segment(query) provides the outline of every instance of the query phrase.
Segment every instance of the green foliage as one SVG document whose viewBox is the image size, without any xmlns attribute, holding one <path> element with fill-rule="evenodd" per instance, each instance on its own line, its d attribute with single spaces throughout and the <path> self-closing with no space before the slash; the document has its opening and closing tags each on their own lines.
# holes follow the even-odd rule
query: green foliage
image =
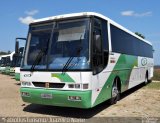
<svg viewBox="0 0 160 123">
<path fill-rule="evenodd" d="M 154 72 L 153 80 L 160 81 L 160 69 L 155 69 Z"/>
<path fill-rule="evenodd" d="M 7 53 L 8 54 L 12 53 L 11 52 L 10 49 Z"/>
<path fill-rule="evenodd" d="M 136 32 L 135 33 L 135 34 L 144 39 L 145 39 L 145 36 L 140 33 Z"/>
<path fill-rule="evenodd" d="M 0 55 L 7 55 L 9 53 L 1 51 L 0 50 Z"/>
<path fill-rule="evenodd" d="M 160 82 L 154 82 L 150 83 L 146 86 L 145 87 L 145 88 L 152 89 L 160 90 Z"/>
</svg>

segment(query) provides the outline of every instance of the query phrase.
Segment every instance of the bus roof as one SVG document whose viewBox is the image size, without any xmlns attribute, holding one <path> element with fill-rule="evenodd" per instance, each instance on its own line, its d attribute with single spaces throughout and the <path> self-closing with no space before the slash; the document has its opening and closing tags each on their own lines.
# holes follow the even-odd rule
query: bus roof
<svg viewBox="0 0 160 123">
<path fill-rule="evenodd" d="M 81 17 L 85 16 L 83 17 L 88 16 L 95 16 L 103 19 L 108 21 L 108 22 L 121 29 L 122 30 L 123 30 L 128 33 L 141 40 L 151 45 L 152 45 L 150 42 L 138 36 L 134 33 L 127 29 L 122 26 L 109 18 L 101 14 L 94 12 L 82 12 L 80 13 L 65 14 L 63 15 L 53 16 L 49 17 L 35 20 L 31 23 L 33 24 L 34 23 L 46 21 L 53 20 L 61 19 L 66 18 L 79 17 Z"/>
</svg>

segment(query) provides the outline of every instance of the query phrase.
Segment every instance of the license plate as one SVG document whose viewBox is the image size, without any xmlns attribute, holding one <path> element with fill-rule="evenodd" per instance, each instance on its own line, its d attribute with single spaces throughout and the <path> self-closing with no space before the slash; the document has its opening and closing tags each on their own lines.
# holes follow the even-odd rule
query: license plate
<svg viewBox="0 0 160 123">
<path fill-rule="evenodd" d="M 53 99 L 52 94 L 41 94 L 41 98 L 48 99 L 52 99 L 52 97 Z"/>
</svg>

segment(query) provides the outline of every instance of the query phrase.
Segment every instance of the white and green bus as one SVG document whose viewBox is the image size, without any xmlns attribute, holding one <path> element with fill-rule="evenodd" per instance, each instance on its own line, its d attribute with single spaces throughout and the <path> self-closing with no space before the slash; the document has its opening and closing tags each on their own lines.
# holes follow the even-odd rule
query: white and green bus
<svg viewBox="0 0 160 123">
<path fill-rule="evenodd" d="M 23 55 L 24 47 L 25 41 L 26 43 L 26 38 L 17 37 L 15 43 L 15 53 L 13 57 L 12 64 L 12 69 L 10 69 L 10 74 L 13 74 L 14 75 L 16 80 L 19 81 L 20 79 L 20 66 Z M 21 43 L 21 47 L 20 45 Z"/>
<path fill-rule="evenodd" d="M 1 65 L 0 69 L 1 73 L 9 75 L 10 73 L 10 66 L 13 59 L 13 56 L 15 52 L 14 51 L 10 54 L 1 56 Z"/>
<path fill-rule="evenodd" d="M 21 65 L 21 71 L 20 75 L 21 83 L 21 96 L 23 101 L 36 104 L 82 108 L 91 108 L 107 100 L 112 104 L 116 103 L 119 98 L 121 93 L 144 82 L 146 83 L 153 78 L 153 51 L 152 44 L 136 35 L 110 19 L 100 14 L 92 12 L 86 12 L 82 13 L 78 13 L 62 15 L 35 20 L 29 27 L 29 31 L 22 64 Z"/>
</svg>

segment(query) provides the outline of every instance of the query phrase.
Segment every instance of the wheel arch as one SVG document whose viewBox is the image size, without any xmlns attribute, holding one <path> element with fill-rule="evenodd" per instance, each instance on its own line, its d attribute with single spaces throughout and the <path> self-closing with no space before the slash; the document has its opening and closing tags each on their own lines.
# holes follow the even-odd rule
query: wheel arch
<svg viewBox="0 0 160 123">
<path fill-rule="evenodd" d="M 121 84 L 122 86 L 121 80 L 119 76 L 115 76 L 112 86 L 113 86 L 113 85 L 117 80 L 117 85 L 120 92 L 121 94 L 121 86 L 122 88 Z"/>
</svg>

